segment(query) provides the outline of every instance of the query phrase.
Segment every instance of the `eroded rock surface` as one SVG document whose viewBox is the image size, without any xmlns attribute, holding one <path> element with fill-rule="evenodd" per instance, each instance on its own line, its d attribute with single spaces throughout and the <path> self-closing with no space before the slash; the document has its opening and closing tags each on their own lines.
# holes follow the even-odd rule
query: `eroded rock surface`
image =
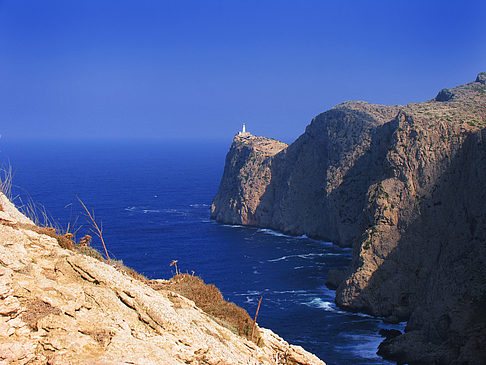
<svg viewBox="0 0 486 365">
<path fill-rule="evenodd" d="M 114 267 L 90 257 L 61 248 L 56 239 L 36 232 L 30 220 L 21 215 L 4 196 L 0 195 L 0 364 L 123 364 L 285 364 L 289 362 L 300 364 L 324 364 L 318 358 L 299 347 L 290 345 L 268 329 L 260 329 L 263 342 L 260 346 L 237 335 L 219 324 L 195 306 L 193 302 L 171 291 L 157 291 L 145 284 L 119 271 Z"/>
<path fill-rule="evenodd" d="M 346 274 L 333 273 L 330 284 L 337 285 L 336 302 L 343 308 L 385 317 L 392 322 L 408 320 L 407 333 L 390 340 L 381 347 L 381 354 L 410 363 L 486 363 L 486 197 L 486 98 L 485 73 L 481 73 L 472 83 L 440 91 L 437 97 L 427 102 L 392 106 L 373 105 L 363 102 L 345 102 L 314 118 L 304 133 L 292 144 L 255 166 L 249 158 L 255 145 L 235 139 L 230 151 L 221 185 L 212 207 L 212 217 L 223 223 L 237 223 L 268 227 L 295 235 L 303 234 L 353 248 L 353 261 Z M 250 185 L 242 176 L 254 175 Z M 266 174 L 254 173 L 264 169 Z M 240 213 L 250 211 L 251 215 Z"/>
</svg>

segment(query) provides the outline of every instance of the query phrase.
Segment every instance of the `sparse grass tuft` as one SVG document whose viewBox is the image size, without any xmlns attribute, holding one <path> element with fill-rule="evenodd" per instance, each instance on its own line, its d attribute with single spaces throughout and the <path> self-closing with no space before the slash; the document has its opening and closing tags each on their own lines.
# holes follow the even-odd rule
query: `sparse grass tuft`
<svg viewBox="0 0 486 365">
<path fill-rule="evenodd" d="M 84 209 L 86 213 L 85 215 L 89 220 L 92 226 L 92 232 L 97 235 L 100 239 L 104 249 L 107 260 L 110 260 L 103 236 L 103 226 L 101 221 L 100 220 L 100 225 L 97 224 L 94 211 L 90 212 L 86 206 L 81 199 L 77 196 L 76 197 Z"/>
<path fill-rule="evenodd" d="M 0 169 L 0 192 L 1 192 L 10 200 L 12 200 L 12 169 L 11 165 L 7 165 L 6 167 Z"/>
<path fill-rule="evenodd" d="M 252 339 L 253 320 L 244 309 L 231 302 L 226 302 L 218 288 L 211 284 L 207 284 L 199 277 L 188 274 L 180 274 L 175 276 L 166 283 L 157 282 L 153 281 L 148 283 L 156 290 L 167 290 L 175 292 L 195 302 L 198 307 L 211 316 L 219 323 L 235 333 L 252 341 L 260 345 L 262 341 L 258 328 L 255 328 Z"/>
<path fill-rule="evenodd" d="M 108 260 L 107 263 L 114 267 L 119 271 L 122 272 L 135 279 L 145 283 L 149 283 L 149 279 L 142 274 L 139 273 L 135 270 L 125 265 L 124 264 L 122 260 Z"/>
<path fill-rule="evenodd" d="M 104 261 L 104 259 L 101 253 L 95 249 L 91 247 L 87 246 L 83 246 L 79 247 L 76 247 L 75 251 L 84 255 L 92 257 L 100 261 Z"/>
</svg>

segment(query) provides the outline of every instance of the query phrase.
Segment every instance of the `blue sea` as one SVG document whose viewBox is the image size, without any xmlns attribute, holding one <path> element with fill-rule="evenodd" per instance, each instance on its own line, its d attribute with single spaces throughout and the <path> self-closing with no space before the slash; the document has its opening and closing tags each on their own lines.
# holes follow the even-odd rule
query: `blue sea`
<svg viewBox="0 0 486 365">
<path fill-rule="evenodd" d="M 254 317 L 259 298 L 263 297 L 258 319 L 259 325 L 271 329 L 292 344 L 300 345 L 330 364 L 389 364 L 375 353 L 382 338 L 378 335 L 379 328 L 402 328 L 383 324 L 379 319 L 364 315 L 344 312 L 334 305 L 334 292 L 324 286 L 328 270 L 345 268 L 351 260 L 351 251 L 332 244 L 303 237 L 292 237 L 267 229 L 219 224 L 209 219 L 211 202 L 218 188 L 230 142 L 117 142 L 109 141 L 87 142 L 9 141 L 3 138 L 0 142 L 0 157 L 3 165 L 11 164 L 14 174 L 14 193 L 18 205 L 30 199 L 43 207 L 58 225 L 76 227 L 79 236 L 89 230 L 76 195 L 94 212 L 98 221 L 102 221 L 104 236 L 110 256 L 119 260 L 150 278 L 169 278 L 175 273 L 169 263 L 177 259 L 179 270 L 199 275 L 205 282 L 215 284 L 227 299 L 246 309 Z M 94 241 L 94 246 L 100 248 L 99 243 Z"/>
</svg>

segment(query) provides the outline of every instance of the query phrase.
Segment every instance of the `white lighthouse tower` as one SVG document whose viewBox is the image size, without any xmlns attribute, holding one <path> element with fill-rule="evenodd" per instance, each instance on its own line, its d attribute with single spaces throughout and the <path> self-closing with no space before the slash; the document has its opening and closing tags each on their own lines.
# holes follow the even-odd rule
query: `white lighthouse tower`
<svg viewBox="0 0 486 365">
<path fill-rule="evenodd" d="M 240 131 L 237 135 L 241 137 L 247 137 L 251 135 L 250 133 L 246 131 L 246 127 L 245 123 L 243 123 L 242 130 L 243 131 Z"/>
</svg>

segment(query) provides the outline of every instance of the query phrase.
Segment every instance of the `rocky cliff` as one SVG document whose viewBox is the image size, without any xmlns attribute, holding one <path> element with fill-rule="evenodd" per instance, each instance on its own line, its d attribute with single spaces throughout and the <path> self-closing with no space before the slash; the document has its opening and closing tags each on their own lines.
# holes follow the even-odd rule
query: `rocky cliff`
<svg viewBox="0 0 486 365">
<path fill-rule="evenodd" d="M 29 219 L 24 216 L 0 192 L 0 364 L 178 364 L 324 364 L 320 360 L 297 346 L 290 345 L 269 330 L 259 329 L 261 340 L 256 344 L 237 335 L 197 307 L 193 301 L 168 290 L 156 290 L 151 286 L 130 276 L 111 265 L 73 251 L 61 248 L 52 231 L 35 226 Z M 166 282 L 160 281 L 158 286 L 167 288 Z"/>
<path fill-rule="evenodd" d="M 236 137 L 227 158 L 223 179 L 212 206 L 212 217 L 221 222 L 246 224 L 273 228 L 294 235 L 304 234 L 353 248 L 353 260 L 347 272 L 342 274 L 332 273 L 332 278 L 343 278 L 337 283 L 336 303 L 347 310 L 364 312 L 394 321 L 408 320 L 406 333 L 384 342 L 379 350 L 385 356 L 410 363 L 486 363 L 486 195 L 486 73 L 481 73 L 474 82 L 453 88 L 441 90 L 435 98 L 427 102 L 392 106 L 373 105 L 363 102 L 345 102 L 314 118 L 303 135 L 288 147 L 273 141 L 274 148 L 261 148 L 261 141 L 271 142 L 259 137 L 244 139 Z"/>
</svg>

